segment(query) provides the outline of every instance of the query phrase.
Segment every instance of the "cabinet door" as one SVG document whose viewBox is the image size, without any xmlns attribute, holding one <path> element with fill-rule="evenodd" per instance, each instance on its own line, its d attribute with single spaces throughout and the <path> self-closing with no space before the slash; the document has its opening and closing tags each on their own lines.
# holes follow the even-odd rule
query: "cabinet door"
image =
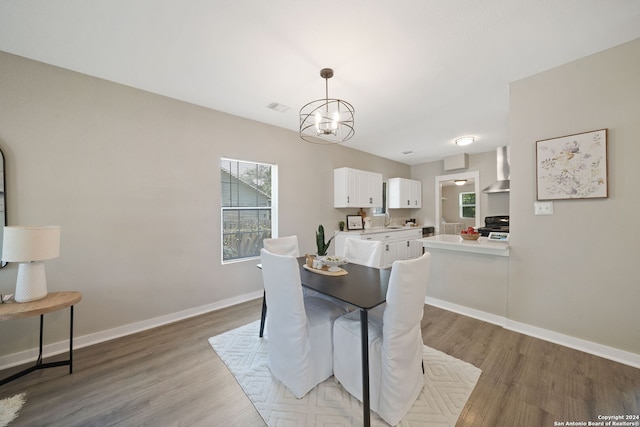
<svg viewBox="0 0 640 427">
<path fill-rule="evenodd" d="M 357 200 L 358 207 L 369 208 L 378 207 L 382 207 L 382 175 L 375 173 L 363 171 L 357 171 Z"/>
<path fill-rule="evenodd" d="M 403 178 L 392 178 L 388 180 L 388 199 L 389 208 L 421 208 L 421 181 L 411 180 Z"/>
<path fill-rule="evenodd" d="M 406 260 L 412 258 L 411 255 L 410 248 L 411 250 L 410 241 L 408 240 L 403 240 L 397 243 L 396 254 L 396 259 L 401 260 Z"/>
<path fill-rule="evenodd" d="M 390 241 L 392 242 L 383 242 L 383 267 L 390 267 L 397 258 L 397 242 Z"/>
<path fill-rule="evenodd" d="M 390 178 L 388 181 L 387 191 L 388 207 L 396 209 L 403 207 L 401 203 L 401 184 L 402 178 Z"/>
<path fill-rule="evenodd" d="M 410 258 L 417 258 L 423 255 L 423 247 L 422 243 L 417 240 L 411 240 L 410 243 Z"/>
<path fill-rule="evenodd" d="M 358 192 L 358 181 L 357 170 L 348 168 L 340 168 L 334 170 L 334 208 L 354 207 L 358 207 L 358 203 L 356 196 Z"/>
<path fill-rule="evenodd" d="M 382 207 L 383 203 L 382 202 L 382 175 L 377 173 L 372 173 L 369 179 L 369 184 L 372 201 L 371 207 L 376 207 L 374 208 Z"/>
<path fill-rule="evenodd" d="M 422 193 L 421 188 L 421 181 L 414 180 L 410 180 L 409 183 L 410 198 L 411 208 L 421 208 L 421 197 Z"/>
</svg>

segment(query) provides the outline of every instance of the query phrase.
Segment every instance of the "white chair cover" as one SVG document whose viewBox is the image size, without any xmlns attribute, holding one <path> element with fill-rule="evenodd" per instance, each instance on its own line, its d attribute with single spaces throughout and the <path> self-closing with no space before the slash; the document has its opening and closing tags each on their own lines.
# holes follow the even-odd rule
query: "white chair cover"
<svg viewBox="0 0 640 427">
<path fill-rule="evenodd" d="M 262 248 L 261 252 L 262 272 L 269 312 L 269 322 L 267 322 L 268 350 L 268 365 L 274 376 L 280 381 L 298 398 L 302 397 L 315 386 L 332 375 L 332 357 L 333 349 L 332 330 L 335 319 L 346 312 L 326 299 L 310 297 L 303 298 L 299 266 L 295 257 L 286 255 L 276 255 Z"/>
<path fill-rule="evenodd" d="M 263 247 L 268 251 L 274 254 L 285 255 L 290 255 L 296 257 L 300 256 L 298 243 L 298 239 L 296 235 L 277 238 L 268 238 L 263 240 Z"/>
<path fill-rule="evenodd" d="M 343 256 L 351 263 L 363 265 L 378 268 L 381 266 L 382 250 L 382 242 L 380 241 L 353 239 L 346 239 L 344 245 L 344 251 Z"/>
<path fill-rule="evenodd" d="M 396 425 L 404 417 L 416 400 L 424 384 L 422 365 L 423 344 L 420 324 L 422 318 L 431 259 L 431 255 L 427 252 L 419 258 L 393 262 L 387 295 L 387 304 L 381 320 L 369 319 L 368 332 L 369 336 L 370 400 L 371 409 L 375 411 L 390 425 Z M 355 311 L 337 319 L 334 325 L 334 376 L 350 394 L 362 401 L 362 367 L 361 352 L 353 350 L 360 347 L 360 313 Z"/>
<path fill-rule="evenodd" d="M 296 257 L 300 256 L 297 236 L 293 235 L 279 238 L 268 238 L 263 240 L 263 247 L 273 254 L 284 255 L 290 255 Z M 259 336 L 262 337 L 266 321 L 267 308 L 266 297 L 263 296 L 263 301 L 261 317 L 260 333 Z M 308 292 L 304 292 L 306 296 Z"/>
</svg>

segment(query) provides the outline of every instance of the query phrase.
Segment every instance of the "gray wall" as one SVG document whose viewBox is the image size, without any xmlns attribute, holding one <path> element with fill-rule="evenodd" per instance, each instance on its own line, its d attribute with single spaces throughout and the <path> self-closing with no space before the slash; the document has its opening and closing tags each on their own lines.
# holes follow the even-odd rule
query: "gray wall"
<svg viewBox="0 0 640 427">
<path fill-rule="evenodd" d="M 640 278 L 637 267 L 640 253 L 635 236 L 635 220 L 640 208 L 640 199 L 637 195 L 640 170 L 640 39 L 513 83 L 510 88 L 511 196 L 512 231 L 508 304 L 509 316 L 513 320 L 624 350 L 640 354 L 640 323 L 638 319 L 640 295 Z M 608 164 L 609 198 L 601 199 L 555 201 L 553 216 L 533 216 L 536 195 L 535 144 L 538 140 L 594 130 L 608 128 Z"/>
<path fill-rule="evenodd" d="M 315 252 L 314 232 L 320 222 L 332 231 L 350 210 L 333 209 L 333 168 L 346 166 L 380 172 L 385 178 L 410 175 L 409 166 L 339 146 L 321 146 L 300 141 L 296 133 L 203 108 L 0 52 L 0 146 L 6 157 L 9 224 L 62 226 L 61 257 L 46 262 L 49 291 L 79 290 L 84 299 L 76 308 L 76 337 L 161 319 L 171 320 L 172 314 L 206 307 L 252 294 L 261 295 L 262 284 L 255 260 L 221 265 L 220 230 L 220 183 L 219 162 L 220 156 L 279 164 L 280 235 L 298 234 L 302 252 Z M 37 318 L 0 323 L 1 356 L 37 346 Z M 48 315 L 46 342 L 58 342 L 67 338 L 67 312 Z M 12 264 L 0 271 L 0 292 L 13 292 L 18 266 Z"/>
<path fill-rule="evenodd" d="M 460 193 L 465 192 L 474 192 L 475 186 L 472 184 L 461 185 L 463 186 L 453 185 L 443 186 L 441 192 L 443 199 L 441 202 L 442 218 L 445 218 L 448 223 L 460 223 L 466 228 L 475 226 L 475 219 L 460 218 L 460 214 L 459 201 Z"/>
<path fill-rule="evenodd" d="M 422 225 L 435 225 L 436 212 L 435 201 L 436 197 L 435 186 L 435 177 L 440 176 L 462 173 L 460 172 L 478 171 L 480 180 L 479 185 L 480 190 L 495 182 L 497 178 L 496 157 L 496 151 L 492 150 L 484 153 L 469 155 L 468 169 L 445 171 L 443 161 L 430 162 L 411 167 L 411 179 L 422 180 L 422 208 L 412 213 Z M 483 225 L 485 216 L 504 215 L 509 215 L 509 193 L 495 194 L 486 194 L 481 192 L 476 200 L 479 204 L 481 225 Z M 508 145 L 508 141 L 499 141 L 499 145 Z M 447 222 L 462 222 L 451 220 L 447 217 Z M 460 147 L 460 153 L 464 152 L 464 147 Z"/>
<path fill-rule="evenodd" d="M 530 326 L 640 355 L 640 324 L 638 318 L 640 295 L 640 281 L 637 268 L 639 252 L 633 232 L 635 215 L 640 211 L 640 200 L 637 196 L 640 152 L 640 39 L 513 83 L 510 88 L 510 141 L 506 142 L 511 148 L 511 194 L 482 194 L 481 199 L 481 216 L 511 214 L 509 273 L 507 295 L 507 326 L 536 333 Z M 535 141 L 608 127 L 608 161 L 609 197 L 605 199 L 555 201 L 553 216 L 535 216 L 536 186 Z M 444 172 L 442 162 L 432 162 L 411 167 L 412 178 L 423 180 L 423 207 L 417 215 L 426 223 L 435 219 L 435 177 L 461 171 Z M 469 156 L 469 170 L 479 170 L 481 189 L 496 180 L 495 152 Z M 469 297 L 476 291 L 474 286 L 455 296 L 455 301 Z M 480 301 L 485 295 L 475 295 Z"/>
<path fill-rule="evenodd" d="M 50 291 L 73 289 L 83 291 L 84 300 L 77 306 L 77 335 L 96 333 L 261 291 L 261 279 L 252 261 L 221 266 L 218 157 L 223 156 L 280 164 L 280 235 L 299 234 L 302 251 L 313 251 L 313 232 L 319 223 L 335 226 L 349 211 L 332 209 L 332 169 L 344 166 L 380 172 L 386 177 L 409 177 L 423 181 L 423 208 L 404 213 L 427 225 L 435 219 L 435 176 L 447 174 L 439 161 L 410 167 L 342 147 L 321 147 L 300 142 L 295 133 L 158 96 L 6 54 L 0 52 L 0 145 L 6 156 L 9 224 L 49 224 L 62 226 L 62 257 L 46 262 Z M 633 215 L 640 211 L 640 200 L 636 196 L 640 150 L 640 39 L 511 84 L 510 140 L 498 143 L 511 146 L 511 195 L 480 195 L 481 217 L 510 213 L 512 221 L 507 304 L 507 319 L 640 354 L 640 323 L 637 319 L 640 284 L 634 265 L 639 254 L 632 234 Z M 534 216 L 535 186 L 535 140 L 608 127 L 609 131 L 609 199 L 555 201 L 553 216 Z M 1 356 L 37 346 L 37 318 L 0 323 Z M 481 189 L 496 180 L 494 151 L 470 156 L 468 170 L 479 170 Z M 12 265 L 0 271 L 0 290 L 5 292 L 14 288 L 17 268 Z M 52 322 L 47 341 L 63 340 L 66 334 L 66 322 Z"/>
</svg>

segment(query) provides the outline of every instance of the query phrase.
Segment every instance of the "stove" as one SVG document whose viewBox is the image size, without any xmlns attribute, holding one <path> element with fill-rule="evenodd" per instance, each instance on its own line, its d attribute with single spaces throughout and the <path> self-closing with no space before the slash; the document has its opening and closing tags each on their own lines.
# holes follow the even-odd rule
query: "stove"
<svg viewBox="0 0 640 427">
<path fill-rule="evenodd" d="M 489 235 L 490 232 L 498 232 L 509 233 L 509 216 L 489 216 L 485 218 L 485 226 L 477 228 L 480 235 L 485 237 Z"/>
</svg>

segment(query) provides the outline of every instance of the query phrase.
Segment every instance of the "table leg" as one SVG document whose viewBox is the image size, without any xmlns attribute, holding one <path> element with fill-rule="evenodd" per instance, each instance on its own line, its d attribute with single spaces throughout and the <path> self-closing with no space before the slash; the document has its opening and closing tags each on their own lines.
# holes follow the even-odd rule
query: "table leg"
<svg viewBox="0 0 640 427">
<path fill-rule="evenodd" d="M 263 294 L 262 312 L 261 317 L 261 321 L 260 328 L 259 337 L 263 337 L 266 315 L 267 311 L 266 298 L 266 291 L 264 291 Z"/>
<path fill-rule="evenodd" d="M 73 366 L 73 332 L 74 312 L 74 305 L 70 306 L 70 325 L 69 346 L 69 374 L 72 374 Z"/>
<path fill-rule="evenodd" d="M 369 378 L 369 363 L 368 340 L 368 311 L 362 308 L 360 312 L 361 330 L 362 362 L 362 379 L 363 385 L 362 389 L 363 395 L 363 423 L 365 427 L 370 427 L 370 401 Z"/>
<path fill-rule="evenodd" d="M 69 365 L 69 373 L 72 374 L 73 330 L 74 307 L 73 304 L 70 308 L 70 336 L 69 341 L 70 345 L 69 350 L 69 359 L 61 361 L 44 363 L 43 360 L 43 339 L 44 317 L 43 313 L 40 316 L 40 325 L 39 348 L 39 352 L 38 357 L 34 365 L 12 375 L 2 379 L 0 379 L 0 386 L 12 381 L 36 370 Z"/>
<path fill-rule="evenodd" d="M 37 367 L 38 366 L 42 364 L 43 343 L 43 332 L 44 316 L 42 313 L 40 316 L 40 323 L 39 344 L 39 354 L 36 363 Z"/>
</svg>

